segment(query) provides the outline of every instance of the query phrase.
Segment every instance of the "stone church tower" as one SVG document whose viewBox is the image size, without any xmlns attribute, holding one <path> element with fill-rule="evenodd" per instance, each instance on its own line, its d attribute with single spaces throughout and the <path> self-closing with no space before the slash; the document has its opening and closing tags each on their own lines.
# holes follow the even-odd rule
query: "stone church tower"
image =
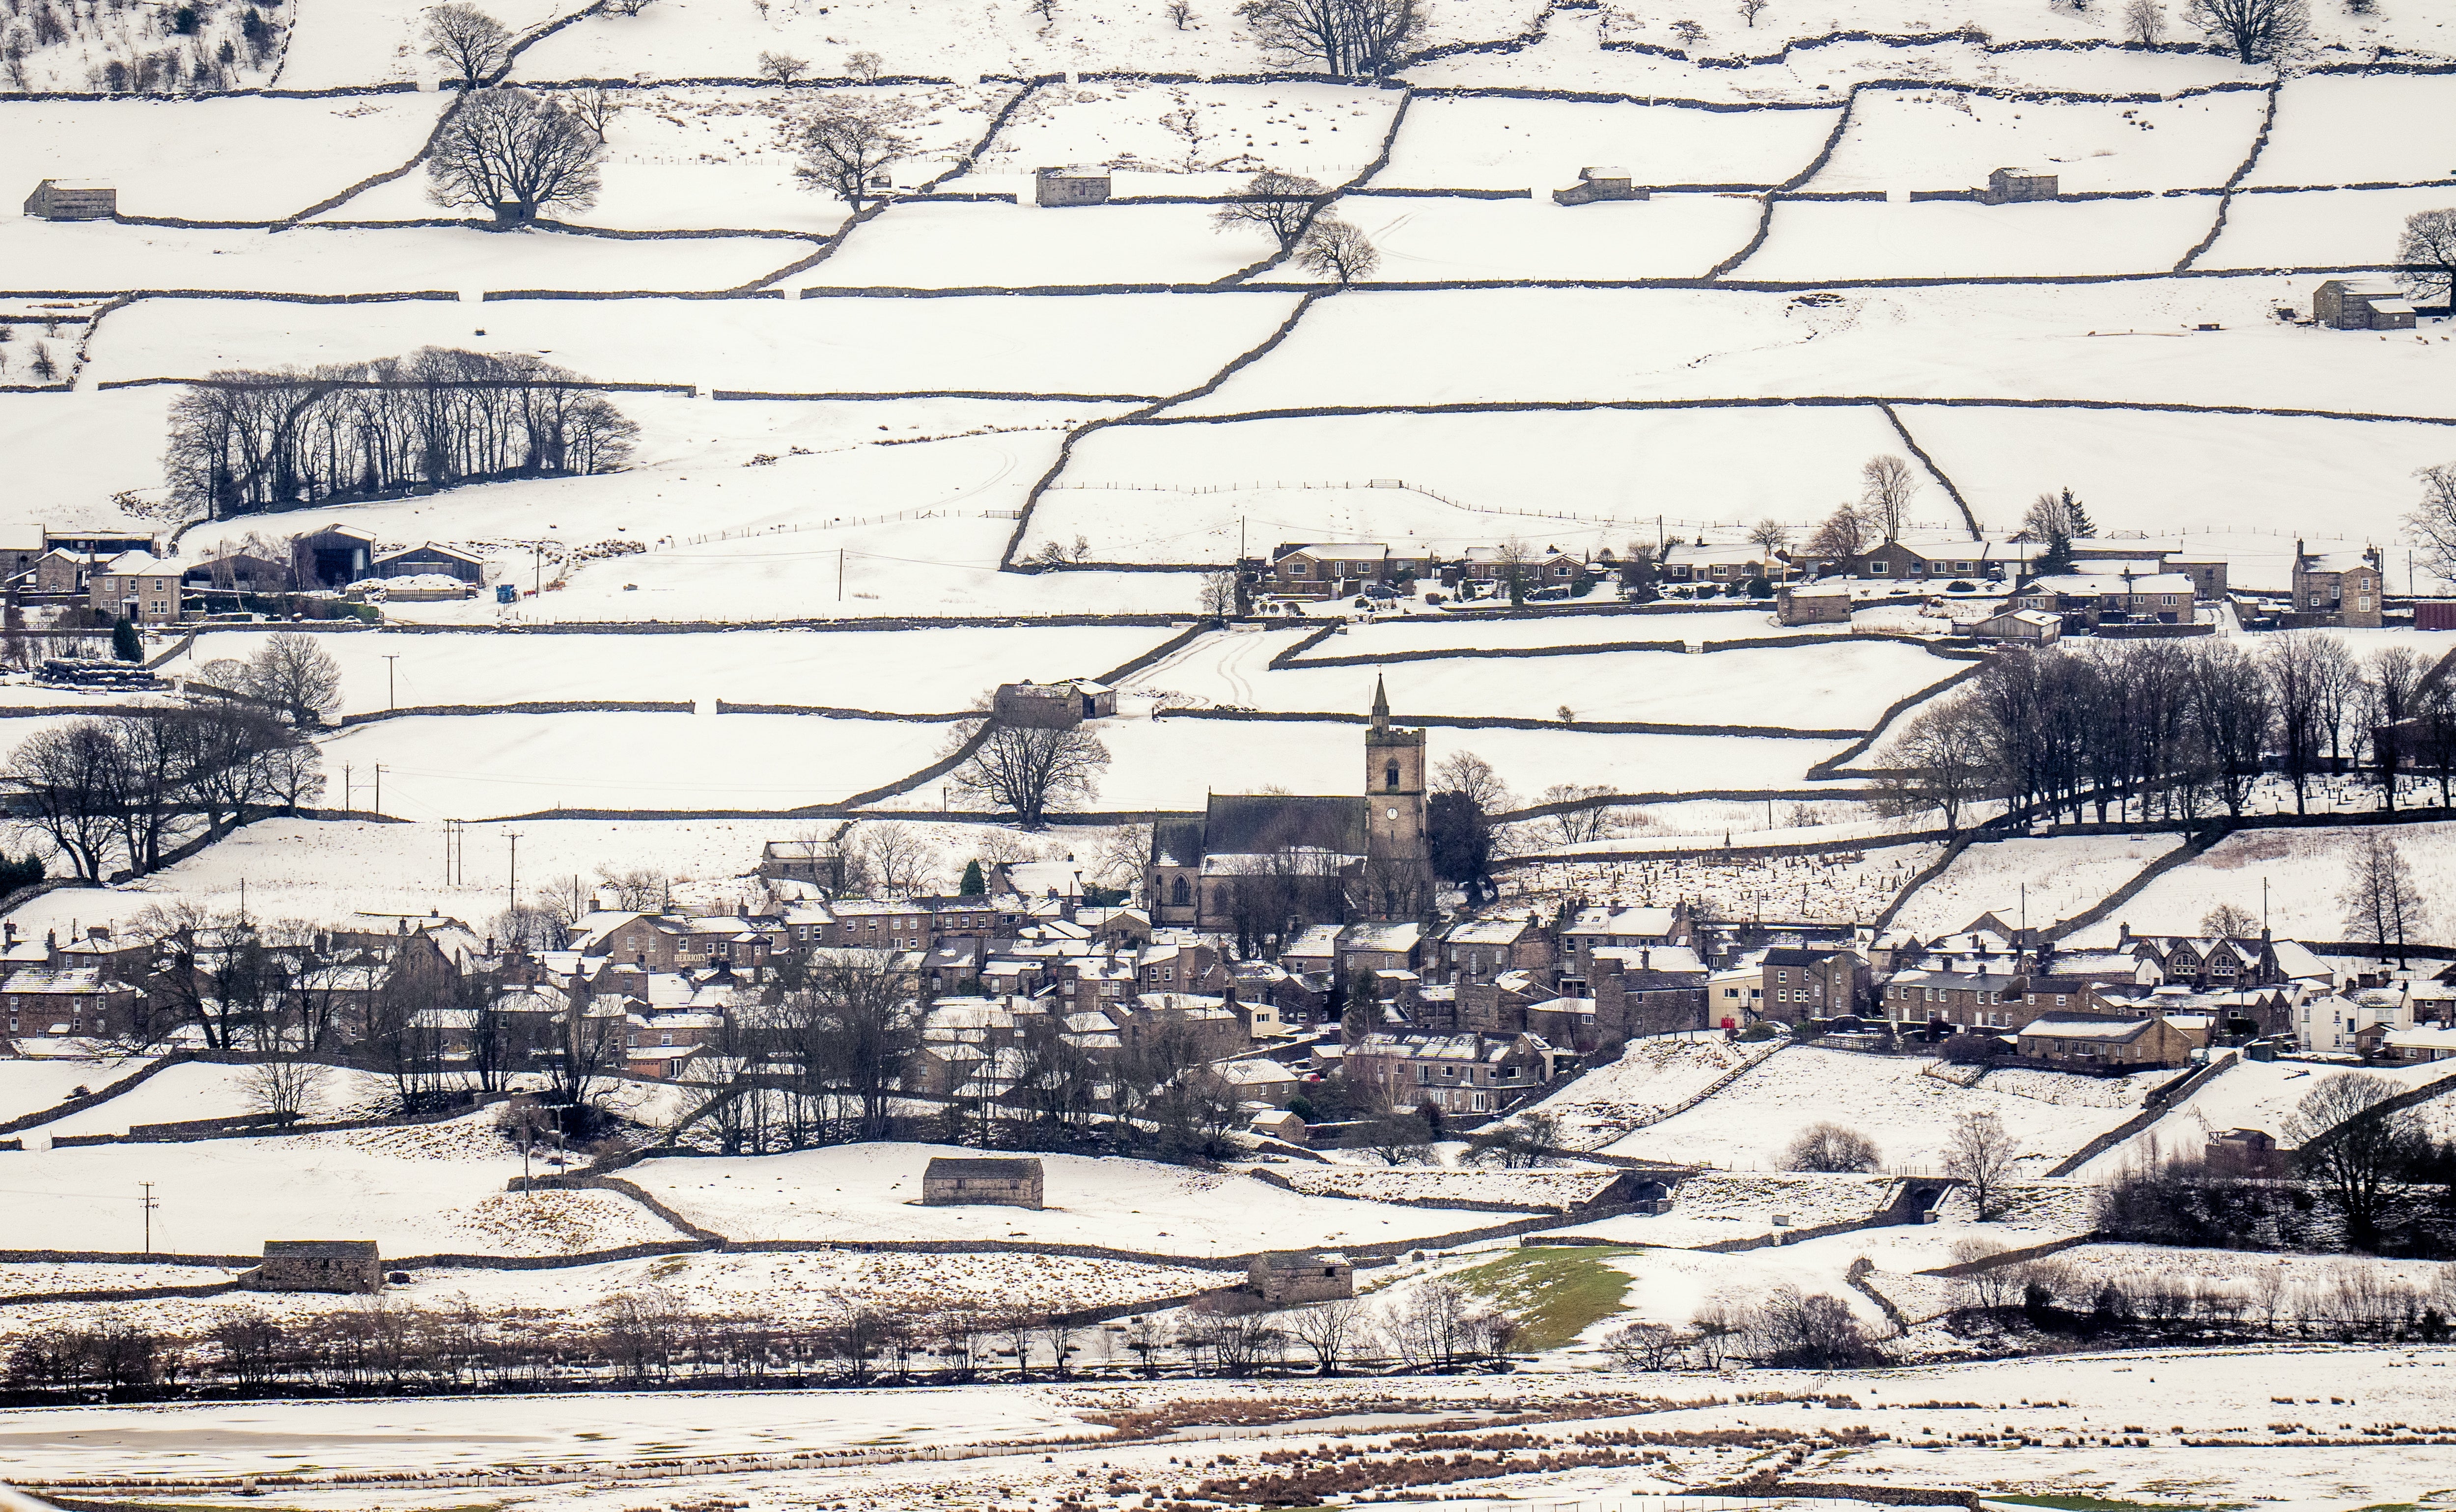
<svg viewBox="0 0 2456 1512">
<path fill-rule="evenodd" d="M 1365 739 L 1367 847 L 1366 889 L 1374 912 L 1384 918 L 1405 918 L 1420 911 L 1431 894 L 1426 831 L 1425 731 L 1391 727 L 1385 688 L 1379 678 Z"/>
</svg>

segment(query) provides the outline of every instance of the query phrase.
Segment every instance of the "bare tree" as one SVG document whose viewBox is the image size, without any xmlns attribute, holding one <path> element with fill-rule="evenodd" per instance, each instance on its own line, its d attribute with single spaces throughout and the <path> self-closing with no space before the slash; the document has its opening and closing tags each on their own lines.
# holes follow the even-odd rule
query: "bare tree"
<svg viewBox="0 0 2456 1512">
<path fill-rule="evenodd" d="M 1940 811 L 1949 831 L 1956 831 L 1963 811 L 1994 791 L 1996 776 L 1996 755 L 1990 718 L 1981 704 L 1968 698 L 1952 698 L 1921 710 L 1877 758 L 1885 771 L 1879 783 L 1887 806 L 1902 811 L 1933 807 Z"/>
<path fill-rule="evenodd" d="M 876 51 L 864 50 L 848 53 L 843 66 L 847 76 L 864 83 L 874 83 L 883 71 L 882 59 Z"/>
<path fill-rule="evenodd" d="M 1163 10 L 1177 30 L 1183 31 L 1189 28 L 1194 14 L 1189 0 L 1169 0 Z"/>
<path fill-rule="evenodd" d="M 297 728 L 317 728 L 330 722 L 341 709 L 340 672 L 338 663 L 313 635 L 284 631 L 269 636 L 247 664 L 242 690 Z"/>
<path fill-rule="evenodd" d="M 427 161 L 430 199 L 442 206 L 489 210 L 500 226 L 524 226 L 551 209 L 583 210 L 594 203 L 600 185 L 598 166 L 605 145 L 579 116 L 559 103 L 520 89 L 499 88 L 473 92 L 438 130 Z"/>
<path fill-rule="evenodd" d="M 1212 620 L 1222 620 L 1236 616 L 1239 611 L 1240 581 L 1235 569 L 1221 569 L 1205 574 L 1201 589 L 1201 613 Z"/>
<path fill-rule="evenodd" d="M 2122 14 L 2124 32 L 2129 41 L 2141 46 L 2153 46 L 2162 40 L 2168 26 L 2165 10 L 2154 0 L 2127 0 Z"/>
<path fill-rule="evenodd" d="M 624 102 L 613 92 L 601 88 L 591 88 L 571 92 L 567 106 L 575 118 L 587 128 L 601 145 L 604 143 L 611 121 L 624 107 Z"/>
<path fill-rule="evenodd" d="M 1840 505 L 1818 528 L 1809 542 L 1809 552 L 1821 561 L 1837 561 L 1854 556 L 1867 544 L 1867 522 L 1857 507 L 1848 502 Z"/>
<path fill-rule="evenodd" d="M 1803 1130 L 1786 1150 L 1783 1168 L 1792 1171 L 1832 1173 L 1872 1171 L 1878 1167 L 1880 1154 L 1873 1141 L 1856 1131 L 1832 1122 L 1817 1122 Z"/>
<path fill-rule="evenodd" d="M 1324 72 L 1337 75 L 1380 77 L 1400 67 L 1422 31 L 1426 20 L 1420 0 L 1242 0 L 1237 13 L 1258 44 L 1279 64 L 1318 59 Z"/>
<path fill-rule="evenodd" d="M 500 72 L 508 59 L 511 35 L 500 23 L 474 6 L 456 2 L 434 7 L 426 12 L 426 53 L 459 73 L 468 91 L 478 91 L 487 79 Z"/>
<path fill-rule="evenodd" d="M 1317 216 L 1306 232 L 1297 258 L 1301 265 L 1318 276 L 1335 277 L 1342 286 L 1370 276 L 1379 267 L 1379 255 L 1362 231 L 1352 224 L 1327 215 Z"/>
<path fill-rule="evenodd" d="M 2201 934 L 2214 937 L 2241 938 L 2255 934 L 2261 927 L 2259 919 L 2248 910 L 2230 902 L 2217 904 L 2203 915 L 2199 924 Z"/>
<path fill-rule="evenodd" d="M 1625 1324 L 1604 1335 L 1600 1340 L 1603 1349 L 1622 1370 L 1653 1372 L 1672 1368 L 1679 1363 L 1683 1353 L 1676 1332 L 1667 1324 L 1640 1321 Z"/>
<path fill-rule="evenodd" d="M 858 215 L 866 202 L 881 197 L 872 192 L 885 186 L 886 169 L 915 154 L 920 143 L 907 131 L 919 112 L 910 103 L 891 100 L 833 101 L 802 119 L 794 129 L 801 162 L 794 172 L 807 189 L 833 194 Z"/>
<path fill-rule="evenodd" d="M 1250 178 L 1238 196 L 1220 205 L 1211 217 L 1215 230 L 1225 233 L 1256 226 L 1271 234 L 1283 253 L 1294 247 L 1306 231 L 1324 196 L 1323 186 L 1310 177 L 1265 169 Z"/>
<path fill-rule="evenodd" d="M 1505 784 L 1489 763 L 1471 751 L 1459 751 L 1443 759 L 1434 769 L 1434 790 L 1463 793 L 1487 814 L 1510 809 L 1517 802 Z"/>
<path fill-rule="evenodd" d="M 1752 29 L 1756 24 L 1757 18 L 1769 6 L 1770 0 L 1736 0 L 1736 8 L 1748 26 Z"/>
<path fill-rule="evenodd" d="M 1750 530 L 1748 540 L 1765 553 L 1765 563 L 1770 569 L 1778 569 L 1781 564 L 1779 554 L 1789 540 L 1789 529 L 1779 521 L 1769 517 L 1759 520 Z"/>
<path fill-rule="evenodd" d="M 2405 278 L 2417 298 L 2425 298 L 2434 284 L 2441 303 L 2456 299 L 2456 207 L 2415 212 L 2406 217 L 2396 249 L 2396 263 L 2405 270 Z"/>
<path fill-rule="evenodd" d="M 2221 38 L 2236 51 L 2239 61 L 2246 64 L 2271 60 L 2289 52 L 2309 36 L 2309 16 L 2305 0 L 2187 0 L 2186 18 L 2211 37 Z"/>
<path fill-rule="evenodd" d="M 1608 838 L 1615 830 L 1615 817 L 1612 808 L 1597 800 L 1612 797 L 1614 789 L 1603 785 L 1558 784 L 1546 787 L 1543 802 L 1547 807 L 1557 804 L 1576 806 L 1555 809 L 1545 816 L 1563 845 L 1573 845 Z"/>
<path fill-rule="evenodd" d="M 861 837 L 860 849 L 871 880 L 879 890 L 892 896 L 908 895 L 926 887 L 939 861 L 939 851 L 928 842 L 925 831 L 902 824 L 881 824 L 869 827 Z"/>
<path fill-rule="evenodd" d="M 2456 460 L 2422 467 L 2414 475 L 2424 487 L 2421 503 L 2405 519 L 2414 537 L 2424 564 L 2440 579 L 2456 581 Z M 2456 258 L 2456 212 L 2444 212 L 2450 216 L 2450 258 Z"/>
<path fill-rule="evenodd" d="M 1041 828 L 1047 810 L 1094 796 L 1101 771 L 1110 764 L 1109 752 L 1096 736 L 1080 726 L 1044 727 L 1012 725 L 992 722 L 973 753 L 952 774 L 950 785 L 968 796 L 981 798 L 1014 812 L 1025 829 Z M 967 720 L 951 730 L 950 749 L 960 748 L 978 726 Z"/>
<path fill-rule="evenodd" d="M 247 1069 L 241 1088 L 249 1111 L 283 1120 L 295 1120 L 316 1111 L 320 1103 L 322 1090 L 331 1069 L 319 1064 L 285 1057 L 264 1061 Z"/>
<path fill-rule="evenodd" d="M 2323 1078 L 2302 1097 L 2279 1132 L 2296 1148 L 2297 1165 L 2316 1182 L 2345 1222 L 2347 1240 L 2358 1249 L 2375 1249 L 2382 1231 L 2413 1195 L 2403 1176 L 2424 1136 L 2411 1112 L 2378 1113 L 2379 1106 L 2405 1090 L 2389 1078 L 2364 1073 L 2343 1073 Z"/>
<path fill-rule="evenodd" d="M 2354 839 L 2345 883 L 2338 900 L 2345 911 L 2345 929 L 2349 938 L 2362 939 L 2384 951 L 2392 948 L 2405 965 L 2405 948 L 2410 935 L 2425 932 L 2427 916 L 2423 899 L 2397 844 L 2379 828 L 2365 828 Z"/>
<path fill-rule="evenodd" d="M 1367 1331 L 1363 1303 L 1350 1297 L 1286 1313 L 1279 1319 L 1283 1332 L 1314 1357 L 1320 1375 L 1335 1375 L 1341 1360 Z"/>
<path fill-rule="evenodd" d="M 757 57 L 756 69 L 759 75 L 775 83 L 790 85 L 809 70 L 808 61 L 782 53 L 763 51 Z"/>
<path fill-rule="evenodd" d="M 1861 505 L 1871 526 L 1884 542 L 1898 540 L 1907 522 L 1909 504 L 1922 484 L 1913 465 L 1901 456 L 1885 454 L 1873 457 L 1863 465 Z"/>
<path fill-rule="evenodd" d="M 1944 1168 L 1947 1175 L 1962 1182 L 1971 1194 L 1980 1221 L 1996 1218 L 2003 1209 L 2006 1185 L 2015 1175 L 2016 1157 L 2014 1138 L 1993 1111 L 1978 1111 L 1962 1114 L 1953 1125 L 1945 1150 Z"/>
</svg>

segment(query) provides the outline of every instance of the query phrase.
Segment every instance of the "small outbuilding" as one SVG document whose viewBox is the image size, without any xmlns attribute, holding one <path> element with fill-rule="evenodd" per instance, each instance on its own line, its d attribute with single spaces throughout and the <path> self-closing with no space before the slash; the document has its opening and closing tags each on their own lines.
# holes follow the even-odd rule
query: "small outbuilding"
<svg viewBox="0 0 2456 1512">
<path fill-rule="evenodd" d="M 1256 1257 L 1249 1264 L 1247 1287 L 1268 1304 L 1281 1306 L 1348 1298 L 1354 1296 L 1354 1266 L 1343 1255 L 1330 1252 L 1268 1252 Z"/>
<path fill-rule="evenodd" d="M 1552 192 L 1552 196 L 1557 204 L 1567 206 L 1603 201 L 1645 201 L 1650 197 L 1648 190 L 1635 187 L 1628 172 L 1621 167 L 1591 167 L 1581 168 L 1578 183 L 1568 188 Z"/>
<path fill-rule="evenodd" d="M 925 1167 L 922 1205 L 1004 1205 L 1038 1210 L 1043 1207 L 1043 1173 L 1041 1161 L 1032 1158 L 999 1157 L 934 1157 Z"/>
<path fill-rule="evenodd" d="M 1078 167 L 1041 167 L 1034 174 L 1034 202 L 1039 207 L 1064 207 L 1106 204 L 1110 200 L 1113 177 L 1104 170 Z"/>
<path fill-rule="evenodd" d="M 379 554 L 374 559 L 373 576 L 386 579 L 431 576 L 450 577 L 467 583 L 482 583 L 484 577 L 484 561 L 478 556 L 447 546 L 427 542 L 415 547 Z"/>
<path fill-rule="evenodd" d="M 2314 323 L 2331 329 L 2384 331 L 2415 329 L 2416 311 L 2405 292 L 2395 280 L 2380 277 L 2326 279 L 2314 293 L 2313 307 Z"/>
<path fill-rule="evenodd" d="M 2240 1128 L 2210 1135 L 2204 1144 L 2204 1165 L 2209 1175 L 2263 1178 L 2283 1176 L 2285 1163 L 2273 1136 L 2262 1130 Z"/>
<path fill-rule="evenodd" d="M 1779 623 L 1786 626 L 1824 623 L 1849 623 L 1852 617 L 1852 600 L 1849 584 L 1836 583 L 1779 587 L 1775 593 L 1776 612 Z"/>
<path fill-rule="evenodd" d="M 2059 178 L 2058 174 L 2019 167 L 2000 167 L 1991 172 L 1987 188 L 1978 192 L 1979 202 L 1993 204 L 2056 200 L 2059 195 Z"/>
<path fill-rule="evenodd" d="M 49 220 L 108 220 L 116 217 L 116 191 L 113 186 L 88 181 L 47 179 L 42 180 L 24 203 L 24 215 Z"/>
<path fill-rule="evenodd" d="M 1997 642 L 2041 645 L 2056 644 L 2062 635 L 2062 621 L 2059 615 L 2041 609 L 2016 609 L 1975 622 L 1971 632 L 1974 638 Z"/>
<path fill-rule="evenodd" d="M 372 1293 L 381 1291 L 385 1277 L 375 1240 L 323 1240 L 319 1241 L 266 1241 L 260 1265 L 245 1273 L 241 1279 L 246 1289 L 263 1291 L 347 1293 Z"/>
<path fill-rule="evenodd" d="M 1012 726 L 1041 728 L 1068 728 L 1087 720 L 1113 716 L 1115 712 L 1115 692 L 1109 684 L 1080 679 L 1055 684 L 1019 683 L 998 685 L 993 698 L 993 714 L 998 723 Z"/>
</svg>

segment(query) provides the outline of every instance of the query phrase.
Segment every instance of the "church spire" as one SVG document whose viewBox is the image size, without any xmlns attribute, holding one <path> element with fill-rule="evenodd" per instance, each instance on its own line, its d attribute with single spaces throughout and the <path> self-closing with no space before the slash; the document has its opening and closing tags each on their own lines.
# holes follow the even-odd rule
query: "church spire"
<svg viewBox="0 0 2456 1512">
<path fill-rule="evenodd" d="M 1376 692 L 1371 710 L 1371 727 L 1378 730 L 1388 727 L 1389 707 L 1382 675 L 1377 674 Z"/>
</svg>

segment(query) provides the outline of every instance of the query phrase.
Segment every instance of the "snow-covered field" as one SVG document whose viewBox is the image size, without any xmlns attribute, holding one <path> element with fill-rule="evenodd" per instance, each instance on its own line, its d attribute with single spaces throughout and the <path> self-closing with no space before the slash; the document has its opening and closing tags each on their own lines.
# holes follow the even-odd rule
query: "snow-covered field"
<svg viewBox="0 0 2456 1512">
<path fill-rule="evenodd" d="M 555 1256 L 680 1236 L 628 1197 L 601 1192 L 508 1193 L 504 1186 L 522 1170 L 517 1146 L 495 1128 L 492 1110 L 433 1125 L 278 1137 L 78 1147 L 10 1156 L 11 1209 L 46 1248 L 99 1252 L 134 1252 L 143 1238 L 142 1182 L 154 1182 L 153 1248 L 168 1254 L 244 1256 L 258 1253 L 266 1240 L 339 1236 L 377 1241 L 387 1257 L 449 1252 Z"/>
<path fill-rule="evenodd" d="M 1630 1042 L 1613 1063 L 1588 1071 L 1566 1088 L 1541 1100 L 1535 1110 L 1559 1119 L 1559 1141 L 1566 1149 L 1600 1149 L 1700 1093 L 1719 1079 L 1770 1052 L 1768 1046 L 1733 1044 L 1719 1037 L 1656 1036 Z"/>
<path fill-rule="evenodd" d="M 2024 837 L 1970 846 L 1945 870 L 1909 897 L 1892 920 L 1894 926 L 1923 934 L 1940 934 L 1959 930 L 1990 909 L 2009 924 L 2042 928 L 2082 912 L 2183 842 L 2180 833 L 2033 839 Z"/>
<path fill-rule="evenodd" d="M 985 629 L 921 629 L 894 632 L 756 631 L 658 635 L 535 634 L 512 638 L 491 634 L 329 635 L 318 641 L 339 663 L 344 714 L 434 705 L 481 705 L 542 700 L 707 701 L 815 706 L 899 714 L 951 713 L 972 707 L 999 683 L 1096 676 L 1149 650 L 1171 634 L 1166 626 L 1094 625 Z M 190 652 L 163 667 L 167 675 L 188 674 L 219 658 L 246 659 L 263 644 L 258 633 L 235 631 L 200 635 Z"/>
<path fill-rule="evenodd" d="M 972 1154 L 961 1149 L 913 1144 L 863 1144 L 758 1157 L 653 1160 L 629 1168 L 624 1175 L 694 1223 L 739 1240 L 1023 1239 L 1199 1257 L 1247 1255 L 1262 1249 L 1402 1241 L 1483 1227 L 1499 1220 L 1491 1214 L 1302 1195 L 1238 1175 L 1218 1175 L 1129 1159 L 1044 1154 L 1044 1209 L 920 1207 L 920 1175 L 930 1157 Z"/>
<path fill-rule="evenodd" d="M 2241 1058 L 2196 1089 L 2148 1128 L 2098 1156 L 2073 1173 L 2077 1179 L 2103 1181 L 2129 1168 L 2162 1158 L 2200 1156 L 2209 1135 L 2245 1128 L 2267 1132 L 2283 1146 L 2294 1142 L 2287 1127 L 2299 1102 L 2328 1076 L 2353 1068 L 2284 1061 L 2259 1062 Z M 2456 1074 L 2456 1068 L 2437 1062 L 2364 1068 L 2365 1073 L 2384 1077 L 2405 1089 L 2416 1088 Z M 2424 1104 L 2418 1115 L 2426 1123 L 2444 1123 L 2447 1104 L 2436 1101 Z"/>
<path fill-rule="evenodd" d="M 1964 664 L 1932 657 L 1916 644 L 1840 639 L 1820 646 L 1737 649 L 1698 656 L 1673 651 L 1625 651 L 1535 658 L 1456 659 L 1372 667 L 1269 668 L 1267 663 L 1287 644 L 1285 636 L 1235 632 L 1205 639 L 1136 676 L 1134 685 L 1167 690 L 1177 706 L 1221 705 L 1284 712 L 1354 708 L 1356 688 L 1377 676 L 1387 686 L 1394 717 L 1432 715 L 1558 720 L 1566 706 L 1578 721 L 1732 725 L 1802 730 L 1859 730 L 1873 725 L 1890 705 L 1956 674 Z M 1607 623 L 1639 628 L 1647 622 L 1633 618 Z"/>
<path fill-rule="evenodd" d="M 2132 1115 L 2147 1092 L 2177 1073 L 2162 1071 L 2112 1079 L 2053 1073 L 1997 1073 L 1969 1089 L 1926 1073 L 1938 1063 L 1800 1046 L 1784 1052 L 1696 1107 L 1610 1145 L 1608 1153 L 1746 1169 L 1778 1169 L 1789 1143 L 1810 1124 L 1831 1121 L 1854 1129 L 1875 1142 L 1887 1170 L 1938 1170 L 1954 1121 L 1967 1113 L 1993 1112 L 2002 1120 L 2023 1159 L 2048 1165 Z"/>
<path fill-rule="evenodd" d="M 126 1134 L 133 1126 L 236 1116 L 262 1110 L 252 1091 L 252 1067 L 193 1063 L 165 1068 L 131 1090 L 92 1107 L 34 1126 L 42 1135 Z M 322 1076 L 297 1111 L 310 1122 L 380 1116 L 397 1106 L 397 1091 L 388 1079 L 364 1072 L 333 1067 Z"/>
<path fill-rule="evenodd" d="M 2057 274 L 2143 274 L 2168 271 L 2198 243 L 2213 224 L 2219 200 L 2211 194 L 2144 199 L 1989 205 L 1961 201 L 1918 202 L 1785 201 L 1776 207 L 1770 236 L 1734 274 L 1750 279 L 1805 281 L 1917 276 L 1995 277 Z"/>
<path fill-rule="evenodd" d="M 77 1059 L 0 1059 L 0 1121 L 11 1121 L 40 1112 L 76 1095 L 79 1087 L 95 1093 L 142 1070 L 149 1063 L 145 1056 L 99 1061 Z"/>
<path fill-rule="evenodd" d="M 1712 112 L 1668 104 L 1647 105 L 1436 96 L 1416 101 L 1376 187 L 1432 189 L 1532 190 L 1532 199 L 1548 202 L 1550 192 L 1573 185 L 1582 167 L 1602 166 L 1625 170 L 1638 185 L 1746 185 L 1770 188 L 1793 177 L 1812 160 L 1835 124 L 1836 112 L 1830 109 L 1771 109 L 1759 112 Z M 1608 208 L 1576 207 L 1580 216 L 1610 215 Z"/>
<path fill-rule="evenodd" d="M 2341 898 L 2353 848 L 2367 831 L 2348 828 L 2248 830 L 2230 835 L 2201 855 L 2155 879 L 2112 918 L 2080 932 L 2070 943 L 2080 947 L 2112 943 L 2123 924 L 2141 933 L 2192 931 L 2208 909 L 2226 902 L 2259 915 L 2264 901 L 2271 929 L 2279 937 L 2323 941 L 2352 937 Z M 2456 888 L 2456 824 L 2426 823 L 2398 826 L 2387 832 L 2412 871 L 2428 914 L 2424 932 L 2434 939 L 2448 923 L 2438 915 Z"/>
<path fill-rule="evenodd" d="M 2265 92 L 2253 89 L 2141 105 L 2009 99 L 1948 89 L 1861 91 L 1834 155 L 1804 188 L 1820 193 L 1865 191 L 1960 191 L 1984 187 L 1991 169 L 2019 163 L 2057 174 L 2061 194 L 2221 187 L 2249 151 L 2265 107 Z"/>
</svg>

